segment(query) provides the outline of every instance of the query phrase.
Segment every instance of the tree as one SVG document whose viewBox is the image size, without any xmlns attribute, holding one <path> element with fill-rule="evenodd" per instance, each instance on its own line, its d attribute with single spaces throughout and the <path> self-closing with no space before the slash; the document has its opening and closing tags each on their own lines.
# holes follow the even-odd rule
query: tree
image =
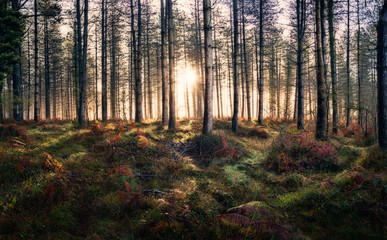
<svg viewBox="0 0 387 240">
<path fill-rule="evenodd" d="M 19 45 L 15 50 L 15 56 L 17 56 L 18 57 L 16 62 L 13 66 L 12 79 L 13 77 L 13 117 L 16 121 L 20 121 L 23 120 L 22 92 L 21 91 L 22 84 L 21 69 L 21 46 Z M 19 11 L 19 2 L 16 0 L 12 0 L 12 10 L 16 13 L 20 12 Z M 21 23 L 21 16 L 20 13 L 17 20 Z"/>
<path fill-rule="evenodd" d="M 346 71 L 347 82 L 346 97 L 346 126 L 348 127 L 350 124 L 350 113 L 351 109 L 350 94 L 350 0 L 348 0 L 347 3 L 347 48 Z"/>
<path fill-rule="evenodd" d="M 166 53 L 165 49 L 166 37 L 166 23 L 167 25 L 165 14 L 164 4 L 165 0 L 161 0 L 161 9 L 160 7 L 161 15 L 161 72 L 162 92 L 162 125 L 165 126 L 168 124 L 168 109 L 167 94 L 168 88 L 166 76 L 166 56 L 165 58 Z"/>
<path fill-rule="evenodd" d="M 176 102 L 175 95 L 175 54 L 174 39 L 175 35 L 174 28 L 173 11 L 173 7 L 172 0 L 167 0 L 167 5 L 168 27 L 168 31 L 169 53 L 169 94 L 169 121 L 168 128 L 172 130 L 176 129 L 176 114 L 175 110 L 176 106 L 175 100 Z"/>
<path fill-rule="evenodd" d="M 101 50 L 101 57 L 102 79 L 102 118 L 103 122 L 108 120 L 107 109 L 108 102 L 107 95 L 107 46 L 106 48 L 107 34 L 106 28 L 107 16 L 106 4 L 105 0 L 102 0 L 102 4 L 101 9 L 102 13 L 101 32 L 102 36 L 100 37 L 102 38 L 101 45 L 102 49 Z M 132 26 L 133 24 L 133 3 L 131 0 L 132 18 Z"/>
<path fill-rule="evenodd" d="M 141 4 L 141 0 L 137 0 L 138 5 L 137 22 L 137 32 L 138 30 L 137 39 L 137 44 L 136 59 L 135 66 L 136 66 L 135 73 L 136 71 L 135 80 L 135 122 L 140 123 L 142 122 L 142 26 L 141 9 L 142 5 Z"/>
<path fill-rule="evenodd" d="M 238 2 L 237 0 L 233 0 L 233 23 L 234 31 L 233 35 L 234 39 L 233 62 L 233 73 L 234 95 L 234 101 L 232 123 L 232 129 L 233 133 L 238 131 L 239 105 L 239 89 L 238 68 L 238 55 L 239 51 L 238 34 Z M 258 111 L 261 111 L 261 107 L 260 110 Z"/>
<path fill-rule="evenodd" d="M 39 114 L 38 95 L 38 7 L 37 0 L 34 0 L 34 121 L 38 122 L 39 118 Z M 0 91 L 1 93 L 1 88 Z"/>
<path fill-rule="evenodd" d="M 379 144 L 382 149 L 387 150 L 387 4 L 384 3 L 380 14 L 377 32 L 378 36 L 377 53 L 377 63 L 378 79 L 377 77 L 378 85 L 378 126 L 379 140 Z"/>
<path fill-rule="evenodd" d="M 322 2 L 323 0 L 316 0 L 315 6 L 316 28 L 316 50 L 317 66 L 316 70 L 317 82 L 317 96 L 318 106 L 316 126 L 316 139 L 319 140 L 324 141 L 328 140 L 327 131 L 327 100 L 325 76 L 322 46 L 322 31 L 321 16 Z"/>
<path fill-rule="evenodd" d="M 333 133 L 336 134 L 338 133 L 337 124 L 338 126 L 338 113 L 337 92 L 337 80 L 336 59 L 336 42 L 334 26 L 334 0 L 328 0 L 328 18 L 329 36 L 330 58 L 331 71 L 332 87 L 332 103 L 333 113 L 332 117 L 333 127 Z"/>
<path fill-rule="evenodd" d="M 264 72 L 264 37 L 263 26 L 264 22 L 263 0 L 260 0 L 259 7 L 259 68 L 258 89 L 259 94 L 258 115 L 258 124 L 262 124 L 263 122 L 263 98 L 264 98 L 263 94 L 263 90 L 264 78 L 263 80 Z"/>
<path fill-rule="evenodd" d="M 208 134 L 212 132 L 213 128 L 213 61 L 212 38 L 212 33 L 211 10 L 211 0 L 203 0 L 204 27 L 204 38 L 205 60 L 205 94 L 204 107 L 203 130 L 203 134 Z"/>
<path fill-rule="evenodd" d="M 303 58 L 304 48 L 303 50 L 304 42 L 304 38 L 306 27 L 306 0 L 297 0 L 297 4 L 296 8 L 297 14 L 297 91 L 298 89 L 297 98 L 298 103 L 297 106 L 297 129 L 304 129 L 304 94 L 303 73 L 303 62 L 304 62 Z"/>
<path fill-rule="evenodd" d="M 78 119 L 81 126 L 86 124 L 86 87 L 87 65 L 87 56 L 88 48 L 87 50 L 88 42 L 88 0 L 84 0 L 84 20 L 83 47 L 82 45 L 81 32 L 78 28 L 78 39 L 79 59 L 81 59 L 79 66 L 79 79 L 80 87 L 79 104 Z M 77 13 L 80 9 L 80 0 L 77 0 Z M 78 27 L 80 27 L 80 23 L 78 23 Z M 80 18 L 77 20 L 80 21 Z"/>
<path fill-rule="evenodd" d="M 9 9 L 8 6 L 9 1 L 2 1 L 0 4 L 0 122 L 3 121 L 3 105 L 1 95 L 4 85 L 4 81 L 6 77 L 11 71 L 13 66 L 20 63 L 19 51 L 21 44 L 21 40 L 23 33 L 22 28 L 21 15 L 19 11 L 14 9 L 15 8 Z M 19 78 L 16 80 L 19 81 Z"/>
</svg>

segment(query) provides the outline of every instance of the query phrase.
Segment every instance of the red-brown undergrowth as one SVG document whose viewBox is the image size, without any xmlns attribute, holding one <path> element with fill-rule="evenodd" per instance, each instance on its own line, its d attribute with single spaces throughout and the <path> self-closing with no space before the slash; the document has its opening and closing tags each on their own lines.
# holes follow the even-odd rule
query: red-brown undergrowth
<svg viewBox="0 0 387 240">
<path fill-rule="evenodd" d="M 300 134 L 288 134 L 284 136 L 280 136 L 273 144 L 269 155 L 267 159 L 266 163 L 269 168 L 278 172 L 305 171 L 311 170 L 320 171 L 336 171 L 340 169 L 337 154 L 332 143 L 316 141 L 312 136 L 305 132 Z"/>
<path fill-rule="evenodd" d="M 55 159 L 50 155 L 48 153 L 44 153 L 43 160 L 43 167 L 51 171 L 57 172 L 61 172 L 62 170 L 62 165 Z"/>
</svg>

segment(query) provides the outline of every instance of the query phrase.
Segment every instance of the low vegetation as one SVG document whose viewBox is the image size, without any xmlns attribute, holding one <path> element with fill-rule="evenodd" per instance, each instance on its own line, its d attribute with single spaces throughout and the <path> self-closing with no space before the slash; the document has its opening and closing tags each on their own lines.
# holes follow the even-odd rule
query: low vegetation
<svg viewBox="0 0 387 240">
<path fill-rule="evenodd" d="M 171 132 L 160 127 L 158 122 L 151 122 L 138 125 L 126 122 L 91 123 L 88 128 L 80 128 L 76 122 L 46 121 L 48 122 L 0 125 L 0 239 L 352 239 L 383 239 L 386 230 L 386 154 L 377 147 L 357 143 L 369 137 L 356 131 L 331 137 L 331 142 L 317 142 L 309 131 L 298 131 L 288 122 L 266 120 L 263 128 L 242 120 L 240 133 L 235 134 L 228 130 L 231 123 L 227 121 L 215 121 L 215 130 L 212 135 L 201 136 L 200 122 L 195 120 L 180 121 L 178 130 Z"/>
</svg>

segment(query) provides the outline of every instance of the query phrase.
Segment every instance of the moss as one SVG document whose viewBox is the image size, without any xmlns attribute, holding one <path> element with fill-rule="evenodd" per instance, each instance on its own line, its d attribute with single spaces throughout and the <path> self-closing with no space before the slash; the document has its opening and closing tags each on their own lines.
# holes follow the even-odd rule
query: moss
<svg viewBox="0 0 387 240">
<path fill-rule="evenodd" d="M 387 151 L 382 150 L 379 146 L 374 146 L 369 149 L 369 150 L 364 158 L 360 161 L 360 165 L 368 169 L 371 169 L 379 171 L 385 171 L 387 168 Z"/>
</svg>

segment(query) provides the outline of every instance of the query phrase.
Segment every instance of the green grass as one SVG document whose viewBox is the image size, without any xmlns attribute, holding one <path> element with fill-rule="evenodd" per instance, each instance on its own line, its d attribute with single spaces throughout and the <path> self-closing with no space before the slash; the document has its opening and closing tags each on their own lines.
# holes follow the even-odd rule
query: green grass
<svg viewBox="0 0 387 240">
<path fill-rule="evenodd" d="M 153 122 L 140 125 L 140 134 L 132 124 L 122 122 L 124 131 L 119 135 L 117 122 L 103 123 L 104 133 L 101 137 L 93 134 L 90 128 L 82 129 L 72 123 L 26 125 L 30 141 L 21 146 L 10 147 L 6 139 L 0 139 L 0 239 L 233 239 L 275 239 L 286 231 L 303 239 L 382 239 L 386 228 L 384 219 L 387 215 L 385 208 L 387 191 L 385 165 L 385 154 L 375 147 L 358 146 L 352 137 L 340 137 L 332 139 L 338 156 L 338 160 L 343 169 L 337 172 L 299 171 L 278 173 L 265 167 L 265 162 L 280 130 L 284 129 L 291 134 L 299 133 L 287 123 L 265 121 L 263 129 L 270 134 L 270 138 L 264 139 L 248 135 L 256 126 L 252 123 L 241 122 L 241 131 L 235 134 L 230 131 L 231 122 L 215 120 L 214 135 L 199 139 L 201 121 L 186 120 L 181 122 L 178 130 L 173 132 L 160 127 Z M 236 221 L 229 225 L 218 218 L 237 209 L 249 209 L 250 213 L 240 212 Z M 46 167 L 43 153 L 49 154 L 62 167 L 58 169 Z M 185 149 L 197 146 L 195 140 L 206 152 L 201 159 Z M 241 223 L 241 216 L 249 217 L 255 223 L 266 221 L 258 231 L 255 225 L 246 226 Z M 218 152 L 224 148 L 222 135 L 230 148 L 234 148 L 237 156 Z M 276 224 L 287 227 L 281 230 Z"/>
</svg>

